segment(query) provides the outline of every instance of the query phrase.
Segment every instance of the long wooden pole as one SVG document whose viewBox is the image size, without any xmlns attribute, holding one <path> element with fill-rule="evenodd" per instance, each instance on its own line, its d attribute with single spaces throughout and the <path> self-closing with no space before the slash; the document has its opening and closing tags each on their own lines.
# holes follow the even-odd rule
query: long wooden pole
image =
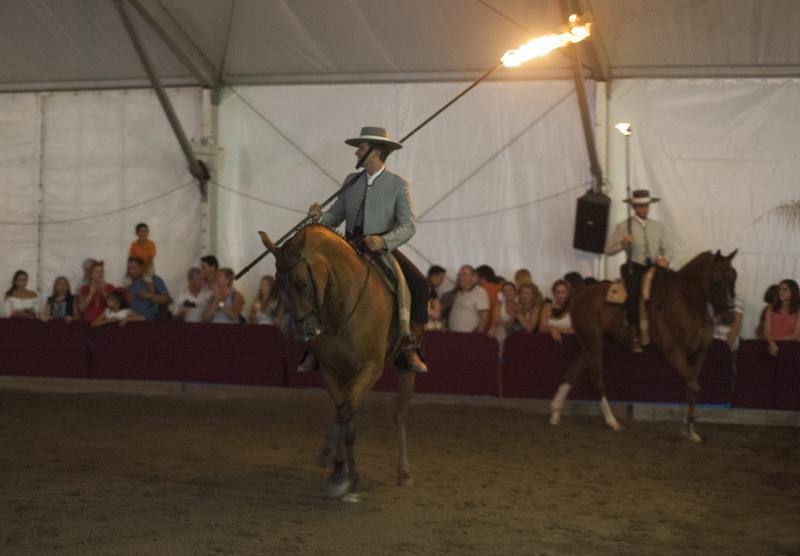
<svg viewBox="0 0 800 556">
<path fill-rule="evenodd" d="M 471 90 L 498 70 L 504 65 L 500 62 L 477 79 L 467 87 L 403 137 L 398 142 L 402 144 Z M 295 232 L 309 224 L 311 220 L 310 216 L 306 216 L 278 240 L 275 245 L 279 247 L 282 243 L 292 236 Z M 363 171 L 355 176 L 321 204 L 323 209 L 337 198 L 360 177 Z M 270 250 L 266 250 L 235 275 L 233 280 L 238 280 L 264 258 L 270 254 Z M 366 159 L 372 151 L 374 147 L 370 147 L 366 154 L 360 159 L 356 167 L 360 168 Z"/>
</svg>

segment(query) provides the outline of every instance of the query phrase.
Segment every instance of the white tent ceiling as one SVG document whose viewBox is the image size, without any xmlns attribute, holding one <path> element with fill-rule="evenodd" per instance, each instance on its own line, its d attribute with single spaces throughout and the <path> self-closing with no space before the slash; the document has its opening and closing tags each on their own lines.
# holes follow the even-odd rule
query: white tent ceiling
<svg viewBox="0 0 800 556">
<path fill-rule="evenodd" d="M 501 54 L 534 36 L 556 29 L 562 20 L 561 0 L 161 0 L 164 6 L 216 68 L 224 63 L 225 81 L 232 83 L 360 82 L 471 79 L 493 66 Z M 578 10 L 591 13 L 596 24 L 593 45 L 599 63 L 592 68 L 606 77 L 743 76 L 800 75 L 800 3 L 796 0 L 571 0 Z M 23 90 L 147 86 L 145 74 L 111 0 L 4 0 L 0 22 L 0 90 Z M 161 75 L 168 84 L 197 84 L 196 80 L 137 13 L 132 16 Z M 499 78 L 570 78 L 568 58 L 557 53 L 513 71 L 500 72 Z M 588 67 L 593 65 L 589 45 L 584 47 Z"/>
</svg>

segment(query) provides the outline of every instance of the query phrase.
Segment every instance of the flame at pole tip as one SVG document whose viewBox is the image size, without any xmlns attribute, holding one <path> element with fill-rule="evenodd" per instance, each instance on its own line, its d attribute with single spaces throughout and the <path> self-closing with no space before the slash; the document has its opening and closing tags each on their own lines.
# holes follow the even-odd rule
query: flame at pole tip
<svg viewBox="0 0 800 556">
<path fill-rule="evenodd" d="M 502 58 L 502 64 L 507 67 L 515 67 L 534 58 L 543 56 L 556 49 L 571 43 L 578 43 L 591 35 L 591 23 L 582 23 L 577 15 L 573 14 L 569 18 L 569 27 L 561 33 L 545 35 L 534 39 L 522 45 L 517 49 L 506 52 Z"/>
</svg>

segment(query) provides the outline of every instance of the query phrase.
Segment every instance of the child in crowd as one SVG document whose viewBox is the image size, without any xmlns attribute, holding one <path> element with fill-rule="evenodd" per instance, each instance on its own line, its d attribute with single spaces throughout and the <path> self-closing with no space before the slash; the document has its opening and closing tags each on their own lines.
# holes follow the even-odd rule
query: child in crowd
<svg viewBox="0 0 800 556">
<path fill-rule="evenodd" d="M 55 279 L 53 286 L 52 296 L 48 297 L 43 311 L 41 317 L 42 321 L 58 320 L 62 319 L 69 323 L 76 315 L 76 298 L 72 295 L 69 281 L 64 276 L 60 276 Z"/>
<path fill-rule="evenodd" d="M 118 323 L 120 327 L 124 326 L 128 321 L 141 321 L 145 319 L 127 306 L 126 300 L 123 293 L 115 290 L 106 295 L 107 308 L 99 316 L 92 321 L 91 326 L 96 327 L 107 324 Z"/>
<path fill-rule="evenodd" d="M 135 228 L 137 239 L 132 242 L 129 251 L 128 258 L 140 258 L 144 263 L 144 276 L 146 281 L 151 282 L 154 274 L 154 260 L 156 256 L 156 246 L 154 242 L 149 239 L 149 226 L 145 223 L 138 223 Z"/>
</svg>

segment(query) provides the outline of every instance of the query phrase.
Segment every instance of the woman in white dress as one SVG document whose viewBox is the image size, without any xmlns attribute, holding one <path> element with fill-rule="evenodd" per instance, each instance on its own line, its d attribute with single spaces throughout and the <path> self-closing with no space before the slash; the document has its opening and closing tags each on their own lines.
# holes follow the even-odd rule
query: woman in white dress
<svg viewBox="0 0 800 556">
<path fill-rule="evenodd" d="M 557 342 L 562 342 L 561 335 L 574 333 L 568 308 L 569 284 L 563 280 L 557 280 L 553 285 L 551 289 L 553 296 L 553 301 L 546 303 L 542 312 L 539 328 L 540 332 L 544 332 L 549 333 L 552 339 Z"/>
<path fill-rule="evenodd" d="M 248 321 L 252 324 L 275 325 L 280 327 L 283 320 L 283 309 L 275 279 L 272 275 L 266 275 L 262 277 L 257 295 L 252 304 Z"/>
<path fill-rule="evenodd" d="M 5 295 L 3 316 L 10 318 L 36 318 L 39 310 L 39 297 L 38 293 L 27 289 L 28 279 L 28 273 L 22 270 L 19 270 L 14 273 L 11 288 L 6 291 Z"/>
<path fill-rule="evenodd" d="M 487 332 L 490 337 L 494 337 L 498 342 L 502 352 L 502 346 L 506 337 L 510 332 L 516 316 L 518 308 L 517 293 L 516 286 L 510 282 L 504 282 L 498 295 L 499 302 L 495 305 L 494 312 L 492 316 L 492 325 Z"/>
</svg>

